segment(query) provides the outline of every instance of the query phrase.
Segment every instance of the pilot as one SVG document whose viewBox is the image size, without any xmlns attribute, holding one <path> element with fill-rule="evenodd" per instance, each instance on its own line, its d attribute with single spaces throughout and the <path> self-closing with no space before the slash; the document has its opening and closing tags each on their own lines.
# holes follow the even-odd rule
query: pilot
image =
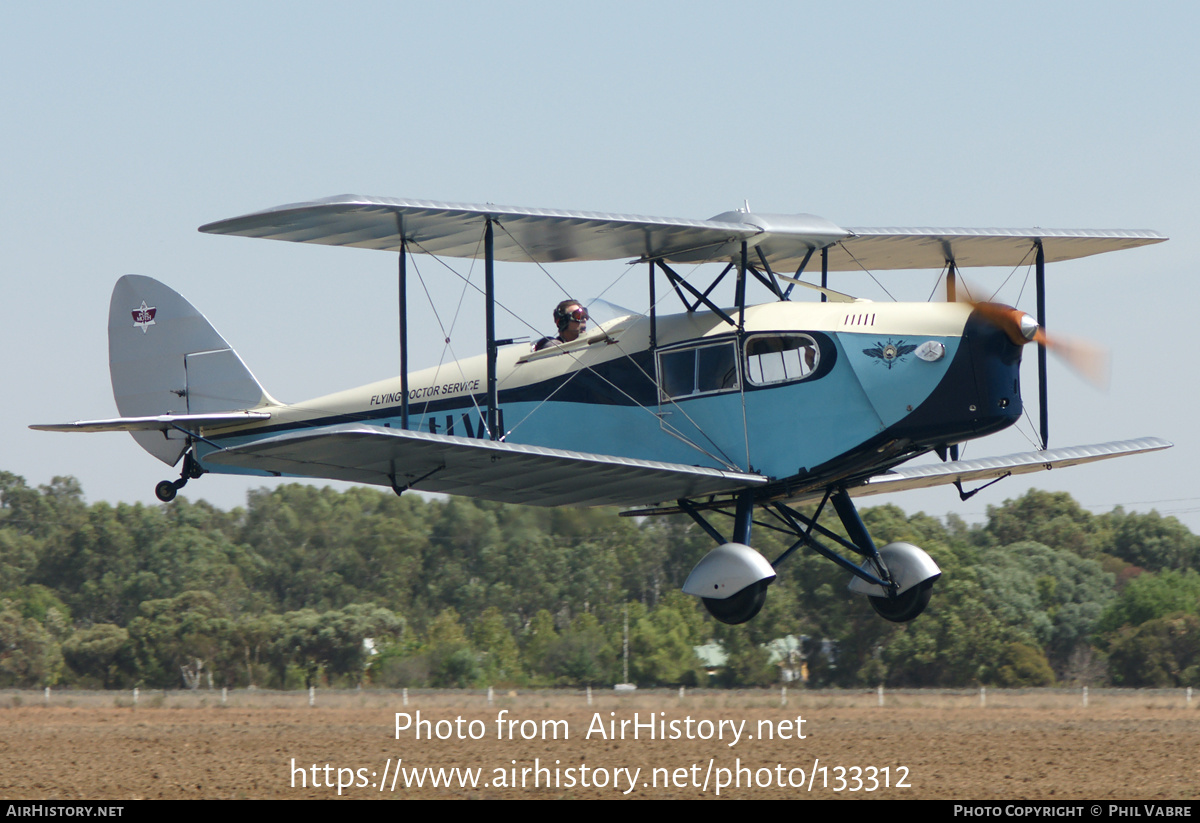
<svg viewBox="0 0 1200 823">
<path fill-rule="evenodd" d="M 554 337 L 544 337 L 535 344 L 534 351 L 539 351 L 547 347 L 571 342 L 579 338 L 586 330 L 586 325 L 588 318 L 588 313 L 577 300 L 570 299 L 560 302 L 553 311 L 554 320 L 558 330 L 558 335 Z"/>
</svg>

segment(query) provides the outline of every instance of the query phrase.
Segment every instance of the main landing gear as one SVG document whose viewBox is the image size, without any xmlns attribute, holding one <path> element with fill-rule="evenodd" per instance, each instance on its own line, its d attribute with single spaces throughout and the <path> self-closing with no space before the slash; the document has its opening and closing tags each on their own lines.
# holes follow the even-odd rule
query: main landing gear
<svg viewBox="0 0 1200 823">
<path fill-rule="evenodd" d="M 190 451 L 185 454 L 180 478 L 174 481 L 165 480 L 158 483 L 155 488 L 155 495 L 161 502 L 168 503 L 175 499 L 179 490 L 185 486 L 189 479 L 197 479 L 205 472 L 194 458 Z"/>
<path fill-rule="evenodd" d="M 872 608 L 881 617 L 892 622 L 907 622 L 921 614 L 931 600 L 932 586 L 942 573 L 929 554 L 911 544 L 897 541 L 877 550 L 845 489 L 829 489 L 811 519 L 782 503 L 769 503 L 762 509 L 773 517 L 771 521 L 753 521 L 753 492 L 740 493 L 734 514 L 733 540 L 729 543 L 703 516 L 700 509 L 685 499 L 678 501 L 679 508 L 691 516 L 719 545 L 695 566 L 682 591 L 700 597 L 709 613 L 722 622 L 733 625 L 747 622 L 759 613 L 765 602 L 768 587 L 776 578 L 775 568 L 798 548 L 806 545 L 851 573 L 850 591 L 866 596 Z M 751 525 L 755 524 L 795 536 L 797 541 L 772 563 L 749 547 Z M 817 524 L 818 517 L 830 501 L 848 534 L 848 540 Z M 816 540 L 814 532 L 863 557 L 859 566 Z M 725 515 L 730 512 L 714 508 Z"/>
<path fill-rule="evenodd" d="M 932 593 L 932 581 L 928 581 L 892 598 L 868 596 L 868 600 L 874 611 L 880 616 L 892 622 L 908 622 L 922 613 L 930 601 Z"/>
</svg>

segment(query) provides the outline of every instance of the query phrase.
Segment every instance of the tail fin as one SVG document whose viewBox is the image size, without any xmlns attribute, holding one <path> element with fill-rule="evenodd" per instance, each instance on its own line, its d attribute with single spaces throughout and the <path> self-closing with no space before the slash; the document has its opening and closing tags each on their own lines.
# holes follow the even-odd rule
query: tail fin
<svg viewBox="0 0 1200 823">
<path fill-rule="evenodd" d="M 119 279 L 112 294 L 109 317 L 109 354 L 111 378 L 117 408 L 122 417 L 138 417 L 168 413 L 189 414 L 244 410 L 276 403 L 261 386 L 236 353 L 198 310 L 174 290 L 151 278 L 129 274 Z M 144 449 L 170 465 L 175 465 L 188 445 L 182 433 L 139 431 L 131 434 Z"/>
</svg>

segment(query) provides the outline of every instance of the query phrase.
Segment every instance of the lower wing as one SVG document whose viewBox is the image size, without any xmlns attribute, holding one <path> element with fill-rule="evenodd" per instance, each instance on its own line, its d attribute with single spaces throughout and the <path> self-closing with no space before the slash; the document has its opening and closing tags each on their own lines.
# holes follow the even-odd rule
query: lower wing
<svg viewBox="0 0 1200 823">
<path fill-rule="evenodd" d="M 755 474 L 570 451 L 494 441 L 352 424 L 297 431 L 203 453 L 201 464 L 374 484 L 532 505 L 627 506 L 735 491 L 767 483 L 767 478 Z"/>
<path fill-rule="evenodd" d="M 869 478 L 861 485 L 848 489 L 853 496 L 861 496 L 930 487 L 938 485 L 997 479 L 1006 476 L 1067 467 L 1095 461 L 1171 448 L 1172 444 L 1159 438 L 1148 437 L 1130 440 L 1021 453 L 998 457 L 954 461 L 929 465 L 897 468 Z"/>
</svg>

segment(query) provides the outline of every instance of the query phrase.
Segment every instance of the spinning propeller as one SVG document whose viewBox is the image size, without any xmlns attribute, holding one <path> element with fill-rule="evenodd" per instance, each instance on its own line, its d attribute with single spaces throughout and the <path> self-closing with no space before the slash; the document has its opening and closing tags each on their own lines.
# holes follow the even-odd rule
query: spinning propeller
<svg viewBox="0 0 1200 823">
<path fill-rule="evenodd" d="M 1109 354 L 1104 348 L 1088 341 L 1057 335 L 1051 336 L 1028 314 L 1006 305 L 994 303 L 981 303 L 964 301 L 983 317 L 1005 332 L 1016 346 L 1035 342 L 1062 359 L 1071 369 L 1097 388 L 1107 389 L 1109 380 Z"/>
<path fill-rule="evenodd" d="M 1096 388 L 1107 389 L 1109 381 L 1110 359 L 1107 349 L 1091 342 L 1056 334 L 1052 336 L 1029 314 L 1004 304 L 974 301 L 968 298 L 957 298 L 968 305 L 982 317 L 1004 332 L 1015 345 L 1022 346 L 1032 342 L 1039 345 L 1043 353 L 1039 353 L 1039 398 L 1042 447 L 1048 448 L 1047 382 L 1044 351 L 1050 351 L 1062 360 L 1069 368 Z"/>
</svg>

